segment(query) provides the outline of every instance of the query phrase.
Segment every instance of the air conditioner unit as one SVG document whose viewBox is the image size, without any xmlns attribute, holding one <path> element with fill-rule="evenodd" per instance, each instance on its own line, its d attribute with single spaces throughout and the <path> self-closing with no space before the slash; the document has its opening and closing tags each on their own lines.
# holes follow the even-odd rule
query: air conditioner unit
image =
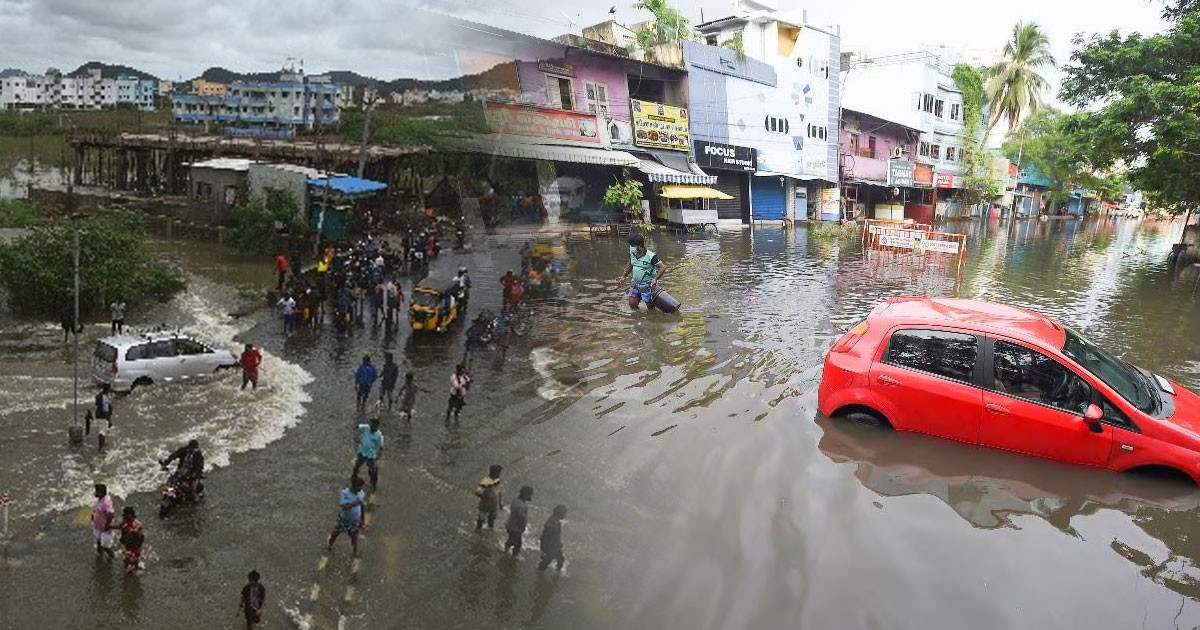
<svg viewBox="0 0 1200 630">
<path fill-rule="evenodd" d="M 623 120 L 609 119 L 607 126 L 610 142 L 614 144 L 630 145 L 633 144 L 633 133 L 631 123 Z"/>
<path fill-rule="evenodd" d="M 904 154 L 904 148 L 898 146 L 893 148 L 891 157 L 895 159 L 903 158 Z"/>
</svg>

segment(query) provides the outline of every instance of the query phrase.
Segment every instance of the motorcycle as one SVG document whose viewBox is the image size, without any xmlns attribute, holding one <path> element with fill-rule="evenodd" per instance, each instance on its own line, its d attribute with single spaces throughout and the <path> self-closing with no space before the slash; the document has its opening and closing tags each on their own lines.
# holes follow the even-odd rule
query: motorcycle
<svg viewBox="0 0 1200 630">
<path fill-rule="evenodd" d="M 160 501 L 158 511 L 158 517 L 163 520 L 178 508 L 196 505 L 204 499 L 204 486 L 201 480 L 197 482 L 194 495 L 187 489 L 187 485 L 180 479 L 177 473 L 172 473 L 160 490 Z M 160 466 L 164 472 L 169 472 L 168 468 L 163 462 L 159 461 Z"/>
</svg>

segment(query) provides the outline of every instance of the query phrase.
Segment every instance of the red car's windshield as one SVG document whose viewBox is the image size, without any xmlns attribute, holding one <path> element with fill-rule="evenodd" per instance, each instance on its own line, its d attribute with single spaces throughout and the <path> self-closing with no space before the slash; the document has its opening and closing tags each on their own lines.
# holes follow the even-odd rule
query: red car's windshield
<svg viewBox="0 0 1200 630">
<path fill-rule="evenodd" d="M 1130 364 L 1114 357 L 1072 329 L 1066 328 L 1065 342 L 1061 352 L 1088 370 L 1091 374 L 1111 387 L 1130 403 L 1145 413 L 1156 414 L 1161 404 L 1157 393 L 1151 388 L 1145 377 Z"/>
</svg>

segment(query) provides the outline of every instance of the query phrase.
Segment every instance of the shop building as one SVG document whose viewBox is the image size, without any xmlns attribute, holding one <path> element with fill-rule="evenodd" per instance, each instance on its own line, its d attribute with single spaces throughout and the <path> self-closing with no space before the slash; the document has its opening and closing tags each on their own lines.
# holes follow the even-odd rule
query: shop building
<svg viewBox="0 0 1200 630">
<path fill-rule="evenodd" d="M 841 188 L 847 203 L 847 216 L 853 218 L 870 218 L 892 220 L 913 219 L 923 223 L 929 223 L 933 217 L 933 169 L 927 164 L 920 164 L 913 161 L 915 149 L 920 130 L 858 111 L 843 108 L 840 132 Z"/>
<path fill-rule="evenodd" d="M 732 16 L 700 24 L 696 28 L 712 50 L 740 38 L 745 58 L 767 65 L 775 76 L 771 80 L 755 67 L 732 64 L 725 56 L 702 55 L 694 45 L 684 45 L 700 63 L 689 63 L 689 73 L 706 64 L 710 72 L 725 75 L 723 94 L 692 89 L 692 109 L 707 105 L 707 101 L 722 99 L 725 104 L 727 144 L 756 150 L 757 169 L 748 182 L 751 220 L 814 219 L 824 214 L 817 200 L 838 199 L 822 191 L 836 186 L 838 179 L 838 144 L 836 134 L 839 108 L 840 36 L 838 28 L 810 24 L 805 13 L 780 12 L 776 0 L 738 0 Z"/>
<path fill-rule="evenodd" d="M 517 160 L 530 170 L 536 186 L 537 202 L 547 222 L 579 218 L 604 211 L 603 196 L 607 186 L 627 175 L 642 181 L 651 216 L 665 217 L 665 208 L 659 194 L 663 185 L 712 185 L 717 178 L 700 170 L 691 159 L 686 77 L 683 67 L 630 58 L 624 49 L 608 43 L 570 35 L 550 41 L 487 26 L 446 18 L 462 31 L 453 43 L 461 68 L 513 89 L 495 92 L 496 97 L 483 103 L 486 120 L 491 133 L 451 144 L 463 150 L 487 154 L 493 159 Z M 591 28 L 590 34 L 613 30 Z M 490 36 L 481 39 L 481 29 Z M 503 197 L 513 191 L 498 191 Z"/>
<path fill-rule="evenodd" d="M 955 60 L 946 52 L 920 51 L 906 54 L 851 59 L 843 73 L 843 105 L 845 109 L 873 116 L 918 130 L 919 134 L 910 160 L 914 163 L 914 180 L 916 165 L 921 165 L 923 177 L 927 168 L 933 172 L 933 187 L 932 198 L 936 216 L 957 216 L 962 211 L 955 192 L 962 187 L 963 150 L 966 145 L 962 94 L 951 77 Z M 905 213 L 925 215 L 927 204 L 915 204 Z"/>
</svg>

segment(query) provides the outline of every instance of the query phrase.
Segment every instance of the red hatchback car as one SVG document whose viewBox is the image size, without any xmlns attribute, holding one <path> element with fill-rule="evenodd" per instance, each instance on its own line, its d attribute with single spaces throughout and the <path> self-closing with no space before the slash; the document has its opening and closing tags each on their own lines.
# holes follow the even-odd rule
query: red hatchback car
<svg viewBox="0 0 1200 630">
<path fill-rule="evenodd" d="M 1059 460 L 1123 471 L 1136 469 L 1182 475 L 1200 484 L 1200 397 L 1170 381 L 1110 355 L 1078 333 L 1046 316 L 1018 307 L 962 299 L 913 297 L 890 299 L 873 310 L 866 319 L 844 334 L 827 353 L 818 395 L 819 410 L 829 417 L 841 417 Z"/>
</svg>

